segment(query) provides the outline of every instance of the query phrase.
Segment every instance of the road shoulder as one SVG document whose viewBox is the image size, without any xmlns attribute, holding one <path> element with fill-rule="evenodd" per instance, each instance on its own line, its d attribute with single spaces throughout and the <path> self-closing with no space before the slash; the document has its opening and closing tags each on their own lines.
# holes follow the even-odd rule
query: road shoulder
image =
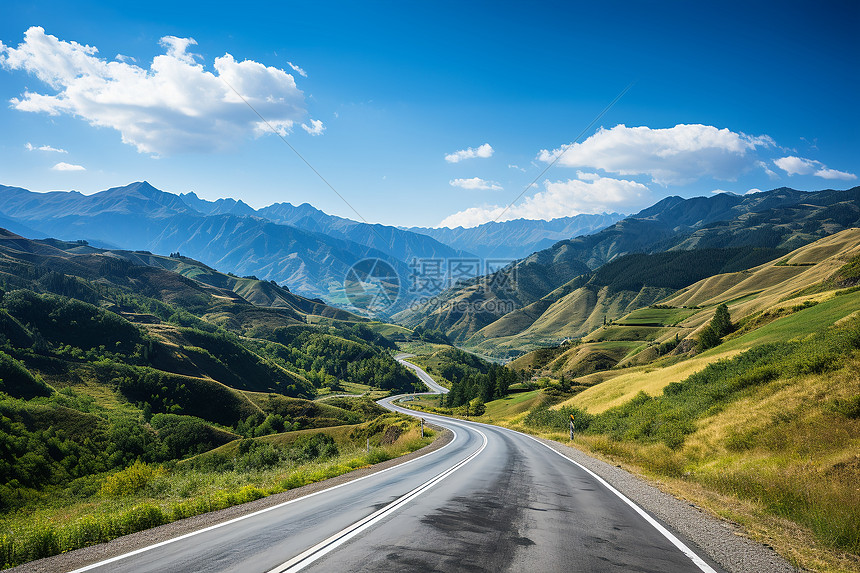
<svg viewBox="0 0 860 573">
<path fill-rule="evenodd" d="M 416 451 L 364 468 L 360 468 L 338 476 L 265 497 L 251 502 L 191 517 L 114 539 L 108 542 L 33 561 L 5 571 L 11 573 L 55 573 L 59 571 L 71 571 L 79 568 L 187 534 L 256 512 L 376 473 L 404 463 L 442 448 L 453 439 L 453 432 L 437 426 L 427 425 L 437 431 L 437 437 L 432 443 Z"/>
<path fill-rule="evenodd" d="M 740 527 L 711 515 L 694 505 L 664 492 L 657 487 L 619 467 L 594 458 L 575 448 L 550 440 L 534 437 L 541 442 L 596 474 L 658 520 L 697 546 L 711 559 L 730 573 L 785 573 L 801 571 L 789 563 L 774 550 L 744 536 Z"/>
</svg>

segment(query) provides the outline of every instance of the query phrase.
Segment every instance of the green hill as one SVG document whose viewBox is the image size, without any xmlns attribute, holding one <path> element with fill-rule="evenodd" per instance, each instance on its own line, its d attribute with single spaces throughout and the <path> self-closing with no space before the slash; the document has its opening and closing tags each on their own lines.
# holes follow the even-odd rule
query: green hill
<svg viewBox="0 0 860 573">
<path fill-rule="evenodd" d="M 499 346 L 507 357 L 520 348 L 520 344 L 502 338 L 524 331 L 558 299 L 572 291 L 571 280 L 626 255 L 638 253 L 653 254 L 672 251 L 743 248 L 791 250 L 844 229 L 860 225 L 860 187 L 842 191 L 827 190 L 811 193 L 782 188 L 746 196 L 724 194 L 688 199 L 670 197 L 597 233 L 559 242 L 487 277 L 482 277 L 450 289 L 416 310 L 394 316 L 408 326 L 422 325 L 443 331 L 456 341 L 486 353 Z M 598 315 L 613 311 L 622 314 L 631 310 L 624 300 L 601 303 Z M 533 347 L 543 336 L 552 337 L 550 328 L 526 339 L 523 348 Z M 481 331 L 512 312 L 523 310 L 520 315 L 511 317 L 502 325 L 485 333 Z M 579 304 L 592 310 L 599 293 L 593 292 Z M 736 261 L 741 266 L 754 266 L 764 261 L 753 256 L 748 262 Z M 686 274 L 675 269 L 664 276 L 676 279 Z M 580 310 L 579 321 L 587 320 L 591 313 Z M 482 342 L 491 337 L 502 337 L 498 344 Z M 641 296 L 646 299 L 662 294 L 645 291 Z M 555 337 L 556 341 L 575 333 L 565 332 Z M 590 324 L 592 328 L 598 324 L 596 315 Z"/>
<path fill-rule="evenodd" d="M 760 342 L 778 340 L 781 335 L 771 336 L 764 327 L 780 318 L 796 313 L 797 309 L 823 302 L 856 279 L 842 268 L 860 252 L 860 229 L 850 229 L 822 239 L 761 265 L 741 271 L 717 274 L 696 282 L 646 307 L 619 316 L 606 325 L 600 325 L 574 344 L 531 352 L 513 361 L 510 367 L 533 369 L 554 376 L 580 377 L 579 382 L 590 389 L 574 397 L 572 404 L 598 410 L 625 402 L 641 389 L 653 394 L 671 381 L 681 379 L 715 359 L 731 356 Z M 701 332 L 713 315 L 716 305 L 727 303 L 730 314 L 739 327 L 729 340 L 708 352 L 689 356 Z M 821 314 L 834 320 L 850 313 L 852 298 L 836 297 L 813 313 L 820 313 L 831 305 L 835 305 L 835 314 Z M 827 325 L 809 320 L 800 330 L 806 333 Z M 660 360 L 667 363 L 661 371 L 654 370 L 653 364 L 661 364 Z"/>
<path fill-rule="evenodd" d="M 715 274 L 680 289 L 655 304 L 628 313 L 578 339 L 530 352 L 507 364 L 527 380 L 524 386 L 532 389 L 524 407 L 511 409 L 511 398 L 488 402 L 483 419 L 565 441 L 571 414 L 576 424 L 575 446 L 650 476 L 672 493 L 742 525 L 747 534 L 770 545 L 805 570 L 854 571 L 860 554 L 860 499 L 856 485 L 860 480 L 857 452 L 860 439 L 860 388 L 857 377 L 860 349 L 860 229 L 852 228 L 830 235 L 752 268 Z M 702 343 L 724 307 L 729 319 L 707 346 Z"/>
<path fill-rule="evenodd" d="M 273 283 L 223 274 L 182 256 L 160 257 L 144 252 L 114 251 L 94 248 L 83 242 L 33 241 L 0 229 L 0 487 L 0 565 L 16 563 L 86 543 L 76 538 L 41 546 L 33 537 L 19 546 L 6 532 L 6 523 L 26 524 L 13 517 L 24 512 L 51 513 L 122 488 L 131 475 L 165 476 L 173 463 L 241 439 L 367 422 L 381 414 L 374 407 L 313 402 L 317 393 L 331 393 L 348 383 L 391 393 L 421 388 L 418 378 L 390 357 L 395 344 L 378 333 L 403 329 L 365 321 L 346 312 L 295 295 Z M 314 447 L 301 454 L 306 462 L 330 449 Z M 98 537 L 108 539 L 127 529 L 110 528 Z M 158 524 L 140 522 L 132 530 Z M 251 465 L 258 454 L 246 453 Z M 276 461 L 288 455 L 275 452 Z"/>
<path fill-rule="evenodd" d="M 635 254 L 622 256 L 591 273 L 581 276 L 522 309 L 511 312 L 485 327 L 464 342 L 464 346 L 482 353 L 493 355 L 513 354 L 569 339 L 581 338 L 608 322 L 612 323 L 633 310 L 646 307 L 703 278 L 726 271 L 744 269 L 785 254 L 783 249 L 759 248 L 747 249 L 739 248 L 674 251 L 651 254 Z"/>
</svg>

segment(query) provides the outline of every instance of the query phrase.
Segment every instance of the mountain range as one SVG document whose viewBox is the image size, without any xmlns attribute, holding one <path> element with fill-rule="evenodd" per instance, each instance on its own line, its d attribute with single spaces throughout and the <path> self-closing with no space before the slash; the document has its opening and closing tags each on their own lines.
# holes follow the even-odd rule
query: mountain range
<svg viewBox="0 0 860 573">
<path fill-rule="evenodd" d="M 292 289 L 310 296 L 327 295 L 330 289 L 341 283 L 351 265 L 362 258 L 373 257 L 385 260 L 405 276 L 409 272 L 405 263 L 365 246 L 293 227 L 276 224 L 264 218 L 223 214 L 205 215 L 188 206 L 179 196 L 157 190 L 145 181 L 87 196 L 73 192 L 33 193 L 22 189 L 6 187 L 0 189 L 0 211 L 7 216 L 48 236 L 72 239 L 84 239 L 98 246 L 129 249 L 143 249 L 159 253 L 180 252 L 214 267 L 225 269 L 240 275 L 253 275 L 287 284 Z"/>
<path fill-rule="evenodd" d="M 471 228 L 458 227 L 454 228 L 441 227 L 437 228 L 412 227 L 407 230 L 430 236 L 443 243 L 455 248 L 472 253 L 482 258 L 519 259 L 541 250 L 548 248 L 558 241 L 593 233 L 611 225 L 626 217 L 618 213 L 603 213 L 599 214 L 582 214 L 574 216 L 557 218 L 549 221 L 522 219 L 501 222 L 490 222 Z"/>
<path fill-rule="evenodd" d="M 446 261 L 475 257 L 474 253 L 447 245 L 426 234 L 391 226 L 364 223 L 327 214 L 307 204 L 296 206 L 282 202 L 256 211 L 245 203 L 234 199 L 205 200 L 192 193 L 178 195 L 162 191 L 143 181 L 89 195 L 73 191 L 37 193 L 18 187 L 0 186 L 0 220 L 6 228 L 32 238 L 56 237 L 67 240 L 85 239 L 94 246 L 135 250 L 143 249 L 162 254 L 179 252 L 211 266 L 241 275 L 273 280 L 309 297 L 321 297 L 347 307 L 352 303 L 344 292 L 344 281 L 352 266 L 365 259 L 379 259 L 390 265 L 398 277 L 401 295 L 394 310 L 405 308 L 414 296 L 406 286 L 415 278 L 409 263 L 423 260 Z M 510 235 L 516 239 L 526 236 L 537 242 L 568 231 L 591 230 L 600 225 L 602 216 L 589 216 L 583 223 L 563 222 L 552 225 L 542 221 L 511 222 L 520 230 Z"/>
<path fill-rule="evenodd" d="M 599 286 L 589 274 L 609 262 L 632 253 L 654 253 L 709 249 L 760 248 L 761 257 L 776 256 L 847 228 L 860 226 L 860 186 L 843 191 L 830 190 L 807 192 L 784 188 L 742 196 L 725 194 L 688 199 L 669 197 L 642 211 L 593 234 L 559 242 L 547 249 L 535 253 L 489 276 L 455 286 L 415 311 L 400 313 L 394 317 L 407 325 L 441 330 L 458 343 L 485 352 L 495 350 L 504 354 L 572 336 L 579 336 L 596 327 L 606 314 L 613 316 L 644 306 L 669 294 L 666 288 L 677 289 L 687 285 L 653 285 L 646 282 L 624 289 L 620 299 L 609 300 L 599 293 Z M 750 266 L 762 263 L 764 259 L 751 256 L 744 261 Z M 687 264 L 700 266 L 704 257 L 692 256 Z M 652 285 L 664 290 L 647 291 Z M 648 280 L 660 282 L 660 277 L 653 276 Z M 553 328 L 542 328 L 548 323 L 555 324 Z M 689 284 L 697 280 L 692 273 Z"/>
</svg>

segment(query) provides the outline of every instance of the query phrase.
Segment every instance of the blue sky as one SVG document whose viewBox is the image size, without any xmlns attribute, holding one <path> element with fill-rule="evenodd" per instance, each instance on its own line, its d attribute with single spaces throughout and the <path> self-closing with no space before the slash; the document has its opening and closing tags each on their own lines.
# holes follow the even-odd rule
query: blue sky
<svg viewBox="0 0 860 573">
<path fill-rule="evenodd" d="M 0 183 L 42 191 L 77 189 L 85 194 L 143 179 L 168 192 L 194 191 L 203 198 L 235 197 L 257 207 L 280 201 L 308 202 L 332 214 L 398 225 L 476 224 L 498 218 L 543 218 L 602 211 L 633 212 L 671 194 L 689 196 L 789 186 L 808 190 L 854 187 L 860 174 L 860 112 L 856 103 L 860 73 L 860 6 L 856 2 L 582 3 L 423 2 L 238 4 L 151 2 L 128 7 L 88 2 L 60 3 L 6 1 L 0 11 Z M 241 93 L 331 184 L 352 207 L 330 190 L 231 90 Z M 567 147 L 617 95 L 632 86 L 575 145 Z"/>
</svg>

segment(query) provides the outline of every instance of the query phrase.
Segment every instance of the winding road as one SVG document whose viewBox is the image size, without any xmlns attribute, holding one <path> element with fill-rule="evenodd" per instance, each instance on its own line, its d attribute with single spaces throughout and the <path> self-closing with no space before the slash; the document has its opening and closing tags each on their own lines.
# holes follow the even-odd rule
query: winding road
<svg viewBox="0 0 860 573">
<path fill-rule="evenodd" d="M 426 421 L 452 430 L 454 439 L 438 450 L 374 474 L 260 511 L 76 570 L 123 572 L 201 571 L 249 573 L 308 571 L 326 572 L 357 571 L 589 572 L 616 571 L 685 572 L 720 571 L 682 540 L 595 475 L 530 436 L 498 427 L 424 414 Z M 421 369 L 398 358 L 436 392 L 444 391 Z M 388 409 L 414 415 L 385 399 L 379 402 Z"/>
</svg>

